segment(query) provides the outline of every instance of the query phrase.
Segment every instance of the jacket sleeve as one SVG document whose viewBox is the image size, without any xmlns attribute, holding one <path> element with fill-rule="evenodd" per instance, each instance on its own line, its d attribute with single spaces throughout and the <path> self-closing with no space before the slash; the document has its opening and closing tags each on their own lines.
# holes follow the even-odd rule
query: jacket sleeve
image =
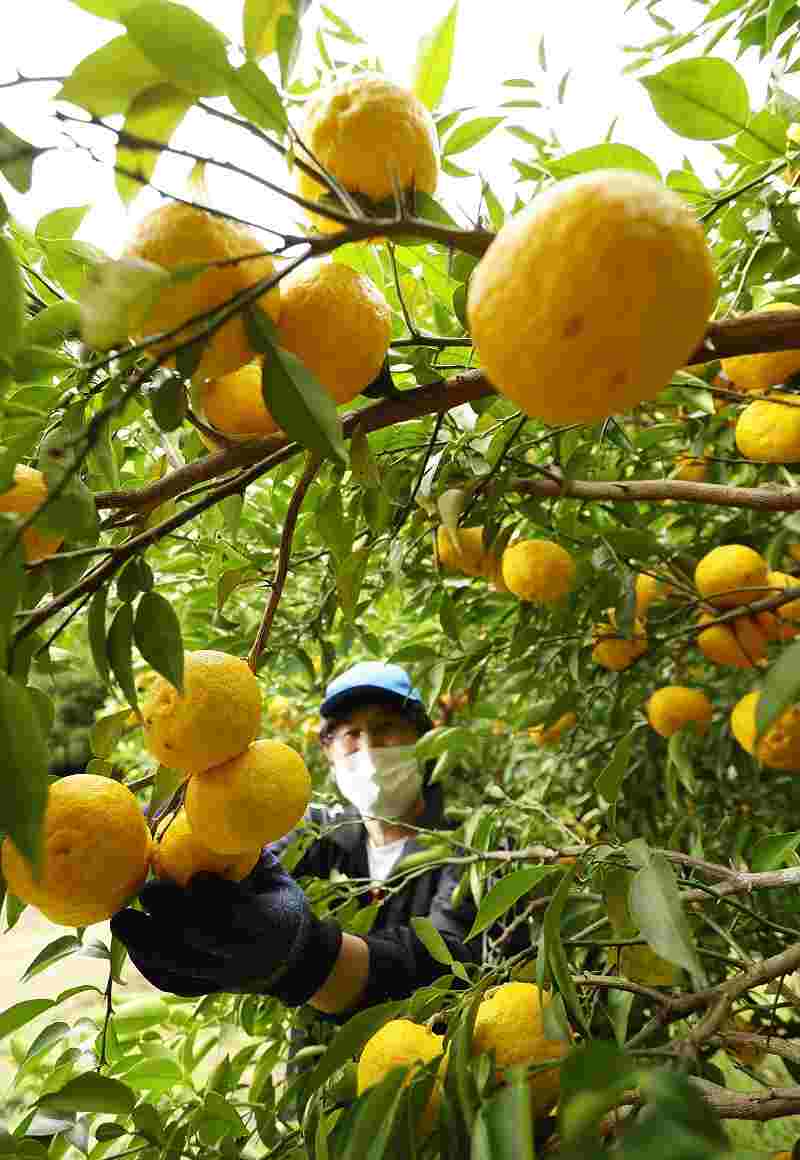
<svg viewBox="0 0 800 1160">
<path fill-rule="evenodd" d="M 366 986 L 357 1005 L 358 1009 L 389 1001 L 407 997 L 420 987 L 428 985 L 447 972 L 447 967 L 432 957 L 410 924 L 384 928 L 379 933 L 363 936 L 369 950 L 369 972 Z M 447 866 L 443 871 L 427 916 L 441 935 L 454 959 L 466 963 L 480 962 L 481 939 L 466 941 L 466 936 L 473 923 L 476 911 L 470 899 L 454 909 L 451 900 L 452 893 L 460 877 L 460 870 Z M 350 1010 L 339 1017 L 345 1019 L 354 1013 Z"/>
</svg>

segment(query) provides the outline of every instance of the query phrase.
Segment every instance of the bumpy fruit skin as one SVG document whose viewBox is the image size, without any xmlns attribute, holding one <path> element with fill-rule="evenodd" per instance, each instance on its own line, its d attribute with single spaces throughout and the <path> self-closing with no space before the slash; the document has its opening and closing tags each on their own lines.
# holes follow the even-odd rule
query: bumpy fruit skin
<svg viewBox="0 0 800 1160">
<path fill-rule="evenodd" d="M 757 666 L 767 654 L 767 638 L 756 617 L 742 616 L 724 624 L 713 624 L 715 617 L 709 613 L 701 613 L 698 619 L 698 625 L 702 627 L 697 636 L 697 644 L 704 656 L 713 663 L 738 668 L 751 668 Z M 701 626 L 709 624 L 706 629 Z"/>
<path fill-rule="evenodd" d="M 756 710 L 760 693 L 752 692 L 743 697 L 734 707 L 731 714 L 731 729 L 735 738 L 744 749 L 755 756 L 767 767 L 790 771 L 800 771 L 800 704 L 791 705 L 770 727 L 759 742 L 756 752 Z"/>
<path fill-rule="evenodd" d="M 187 774 L 192 774 L 227 760 L 246 749 L 258 733 L 261 715 L 261 695 L 256 679 L 244 660 L 216 650 L 199 650 L 186 653 L 184 661 L 184 694 L 180 694 L 170 682 L 160 676 L 154 681 L 142 710 L 145 746 L 152 755 L 163 764 Z"/>
<path fill-rule="evenodd" d="M 432 194 L 437 186 L 439 167 L 436 129 L 430 113 L 412 92 L 393 83 L 381 74 L 362 73 L 317 92 L 307 103 L 300 138 L 320 165 L 351 193 L 363 195 L 372 202 L 379 202 L 394 195 L 395 185 L 402 191 L 413 189 Z M 296 166 L 297 191 L 305 198 L 318 201 L 327 189 Z M 310 213 L 309 217 L 317 229 L 324 233 L 338 232 L 342 226 L 321 215 Z M 309 160 L 300 147 L 297 153 L 301 160 Z M 336 201 L 334 208 L 344 208 Z"/>
<path fill-rule="evenodd" d="M 112 779 L 90 774 L 76 774 L 59 779 L 49 787 L 42 836 L 43 857 L 40 880 L 34 880 L 31 865 L 8 836 L 2 844 L 2 872 L 11 892 L 23 901 L 37 908 L 54 923 L 71 927 L 81 927 L 107 919 L 138 891 L 146 879 L 151 853 L 151 838 L 139 804 L 129 789 Z"/>
<path fill-rule="evenodd" d="M 471 276 L 467 308 L 469 325 L 479 358 L 494 386 L 532 416 L 550 424 L 597 421 L 657 396 L 702 338 L 713 303 L 716 285 L 712 261 L 702 230 L 682 199 L 649 176 L 616 170 L 599 170 L 561 181 L 540 195 L 503 226 Z"/>
<path fill-rule="evenodd" d="M 327 393 L 339 404 L 349 402 L 373 381 L 380 370 L 391 340 L 391 310 L 385 298 L 371 279 L 340 263 L 325 259 L 304 263 L 281 282 L 282 304 L 278 332 L 280 345 L 296 355 L 314 374 Z"/>
<path fill-rule="evenodd" d="M 437 554 L 441 567 L 447 570 L 460 572 L 466 575 L 488 579 L 504 589 L 501 558 L 491 551 L 487 551 L 484 545 L 484 530 L 483 526 L 458 528 L 455 533 L 441 524 L 437 530 Z"/>
<path fill-rule="evenodd" d="M 757 600 L 769 593 L 765 586 L 769 568 L 767 562 L 754 550 L 743 545 L 729 544 L 714 548 L 700 560 L 695 570 L 695 584 L 701 596 L 720 608 L 734 607 Z"/>
<path fill-rule="evenodd" d="M 521 540 L 505 549 L 502 559 L 502 577 L 509 591 L 521 600 L 543 603 L 555 603 L 568 594 L 575 581 L 575 564 L 571 555 L 557 543 L 544 540 Z"/>
<path fill-rule="evenodd" d="M 740 414 L 735 429 L 735 438 L 737 446 L 742 455 L 751 460 L 768 463 L 794 463 L 800 461 L 800 395 L 777 392 L 772 393 L 749 404 Z"/>
<path fill-rule="evenodd" d="M 259 740 L 228 761 L 197 773 L 190 780 L 186 790 L 185 809 L 194 835 L 211 850 L 224 854 L 243 853 L 283 837 L 299 822 L 308 806 L 311 792 L 310 775 L 300 755 L 289 746 L 275 740 Z"/>
<path fill-rule="evenodd" d="M 404 1084 L 411 1082 L 416 1067 L 442 1055 L 439 1071 L 427 1104 L 421 1115 L 418 1130 L 420 1135 L 426 1135 L 433 1129 L 441 1101 L 441 1090 L 446 1060 L 443 1037 L 408 1019 L 396 1019 L 388 1022 L 368 1040 L 363 1049 L 357 1065 L 357 1095 L 361 1094 L 379 1082 L 394 1068 L 402 1066 L 409 1069 Z"/>
<path fill-rule="evenodd" d="M 547 730 L 542 726 L 535 726 L 528 729 L 528 734 L 534 742 L 540 748 L 557 745 L 564 733 L 571 730 L 577 722 L 577 716 L 574 712 L 570 711 L 560 716 Z"/>
<path fill-rule="evenodd" d="M 680 729 L 691 722 L 699 733 L 705 733 L 712 718 L 712 706 L 706 694 L 699 690 L 677 685 L 661 687 L 653 693 L 647 703 L 647 713 L 649 722 L 653 729 L 663 737 L 668 738 Z"/>
<path fill-rule="evenodd" d="M 44 476 L 40 471 L 22 464 L 17 464 L 14 470 L 14 481 L 10 488 L 0 495 L 0 512 L 28 517 L 42 505 L 48 495 Z M 25 559 L 29 563 L 35 563 L 45 559 L 57 552 L 63 542 L 63 536 L 42 533 L 32 527 L 22 532 L 22 542 Z"/>
<path fill-rule="evenodd" d="M 596 663 L 611 671 L 623 671 L 647 651 L 648 643 L 644 623 L 639 618 L 635 618 L 633 634 L 630 638 L 623 637 L 616 631 L 616 616 L 614 608 L 606 610 L 607 621 L 595 624 L 592 629 L 593 648 L 592 657 Z"/>
<path fill-rule="evenodd" d="M 506 1067 L 524 1064 L 538 1064 L 553 1060 L 553 1067 L 532 1074 L 529 1083 L 534 1114 L 538 1116 L 547 1112 L 557 1101 L 560 1085 L 560 1071 L 557 1063 L 570 1051 L 567 1040 L 546 1038 L 544 1026 L 544 1011 L 551 998 L 533 984 L 525 982 L 509 982 L 487 992 L 478 1009 L 473 1032 L 472 1051 L 473 1056 L 491 1051 L 495 1052 L 498 1078 L 502 1079 Z"/>
<path fill-rule="evenodd" d="M 152 866 L 157 877 L 171 880 L 183 887 L 187 886 L 192 877 L 199 872 L 208 872 L 232 881 L 240 881 L 250 873 L 259 859 L 261 848 L 256 848 L 243 854 L 233 855 L 221 855 L 211 851 L 197 840 L 191 829 L 185 810 L 181 809 L 161 834 L 153 847 Z"/>
<path fill-rule="evenodd" d="M 792 375 L 800 371 L 800 350 L 790 350 L 738 356 L 721 360 L 721 368 L 736 390 L 745 393 L 760 393 L 783 383 Z M 792 311 L 800 309 L 795 304 L 784 302 L 774 302 L 760 308 L 764 311 Z"/>
<path fill-rule="evenodd" d="M 276 433 L 280 429 L 263 402 L 261 364 L 250 363 L 229 374 L 208 381 L 201 386 L 199 393 L 200 405 L 209 424 L 230 438 L 236 439 L 261 437 Z"/>
<path fill-rule="evenodd" d="M 257 236 L 238 224 L 182 203 L 167 203 L 150 212 L 139 225 L 123 256 L 141 258 L 173 271 L 180 266 L 228 259 L 263 252 L 264 244 Z M 142 331 L 130 337 L 140 339 L 157 332 L 170 330 L 196 315 L 215 309 L 257 282 L 274 274 L 276 265 L 268 254 L 232 265 L 212 268 L 187 281 L 183 281 L 163 291 L 148 314 Z M 238 312 L 214 334 L 205 348 L 192 379 L 198 382 L 228 374 L 256 357 L 248 338 L 242 314 Z M 276 286 L 257 300 L 257 304 L 277 323 L 280 311 L 280 291 Z M 203 324 L 197 324 L 179 335 L 183 340 L 201 333 Z"/>
</svg>

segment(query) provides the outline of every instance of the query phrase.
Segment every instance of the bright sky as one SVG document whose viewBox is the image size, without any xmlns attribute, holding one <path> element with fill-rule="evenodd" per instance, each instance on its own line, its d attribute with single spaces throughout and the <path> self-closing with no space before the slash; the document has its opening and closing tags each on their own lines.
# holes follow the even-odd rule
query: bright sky
<svg viewBox="0 0 800 1160">
<path fill-rule="evenodd" d="M 511 110 L 509 120 L 542 135 L 555 124 L 566 151 L 602 141 L 614 115 L 620 115 L 613 139 L 639 147 L 652 155 L 665 173 L 687 155 L 707 174 L 715 153 L 708 144 L 685 142 L 666 130 L 655 117 L 642 85 L 621 71 L 630 58 L 620 50 L 623 44 L 653 38 L 655 26 L 638 10 L 623 17 L 623 0 L 461 0 L 454 66 L 444 103 L 445 109 L 473 106 L 475 115 L 496 113 L 500 102 L 523 92 L 500 87 L 511 76 L 537 80 L 536 98 L 554 105 L 556 85 L 567 69 L 572 69 L 563 104 L 554 110 Z M 78 152 L 45 155 L 35 166 L 33 192 L 22 201 L 0 180 L 0 187 L 13 212 L 30 225 L 44 212 L 67 205 L 93 205 L 79 235 L 116 255 L 135 220 L 156 202 L 147 192 L 127 212 L 115 194 L 111 173 Z M 27 75 L 63 75 L 88 53 L 122 31 L 121 26 L 95 18 L 67 0 L 27 0 L 14 4 L 14 17 L 4 22 L 0 51 L 0 81 L 13 78 L 16 68 Z M 330 6 L 363 37 L 394 80 L 409 83 L 418 40 L 447 12 L 452 0 L 406 0 L 399 6 L 380 0 L 332 0 Z M 47 115 L 55 86 L 35 85 L 0 91 L 0 121 L 37 144 L 54 142 L 59 132 Z M 183 146 L 233 161 L 285 182 L 283 169 L 229 132 L 221 132 L 205 118 L 192 113 L 180 132 Z M 251 220 L 291 223 L 292 212 L 287 202 L 267 202 L 263 188 L 208 171 L 212 203 Z M 513 155 L 525 159 L 526 146 L 499 130 L 475 151 L 454 158 L 468 169 L 478 156 L 484 173 L 507 206 L 513 201 L 515 175 L 508 162 Z M 216 23 L 235 43 L 241 42 L 241 0 L 186 0 L 191 7 Z M 473 183 L 449 179 L 439 190 L 448 205 L 475 211 Z M 190 162 L 161 161 L 156 176 L 163 187 L 182 194 Z M 663 8 L 679 29 L 689 28 L 698 19 L 698 5 L 692 0 L 672 0 Z M 738 65 L 749 81 L 754 108 L 764 100 L 755 77 L 763 77 L 752 51 Z M 321 14 L 315 0 L 304 25 L 309 52 L 301 59 L 300 76 L 313 58 L 313 29 Z M 537 48 L 544 33 L 549 71 L 544 77 L 538 72 Z M 94 134 L 91 141 L 99 148 L 106 135 Z"/>
</svg>

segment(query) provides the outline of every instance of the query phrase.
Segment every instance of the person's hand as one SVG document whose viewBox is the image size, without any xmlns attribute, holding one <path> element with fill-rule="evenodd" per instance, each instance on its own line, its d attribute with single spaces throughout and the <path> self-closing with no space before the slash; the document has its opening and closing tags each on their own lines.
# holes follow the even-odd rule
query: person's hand
<svg viewBox="0 0 800 1160">
<path fill-rule="evenodd" d="M 335 965 L 341 942 L 341 929 L 333 920 L 322 921 L 313 914 L 302 890 L 271 853 L 264 852 L 258 868 L 258 893 L 245 883 L 233 883 L 209 873 L 197 874 L 185 889 L 165 880 L 146 884 L 139 895 L 143 911 L 126 908 L 111 918 L 111 931 L 126 947 L 132 961 L 145 977 L 159 989 L 187 997 L 219 992 L 241 992 L 271 994 L 294 1006 L 305 1003 L 319 988 Z"/>
</svg>

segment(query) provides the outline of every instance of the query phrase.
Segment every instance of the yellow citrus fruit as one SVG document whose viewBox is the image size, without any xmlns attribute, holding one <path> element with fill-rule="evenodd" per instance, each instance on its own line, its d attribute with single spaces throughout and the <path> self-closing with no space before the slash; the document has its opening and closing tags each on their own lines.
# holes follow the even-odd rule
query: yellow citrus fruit
<svg viewBox="0 0 800 1160">
<path fill-rule="evenodd" d="M 309 100 L 299 135 L 315 160 L 349 192 L 362 195 L 371 202 L 380 202 L 393 196 L 395 190 L 416 190 L 432 194 L 438 181 L 438 153 L 436 129 L 429 111 L 412 92 L 393 83 L 381 74 L 361 73 L 322 89 Z M 301 196 L 316 201 L 328 191 L 322 184 L 296 167 L 296 187 Z M 322 233 L 336 232 L 343 227 L 321 215 L 309 214 L 311 220 Z M 302 148 L 298 146 L 297 157 L 313 165 Z M 344 209 L 338 199 L 331 204 L 337 209 Z"/>
<path fill-rule="evenodd" d="M 314 374 L 327 393 L 339 404 L 349 402 L 373 381 L 382 365 L 391 340 L 391 310 L 385 298 L 371 279 L 338 262 L 324 259 L 304 263 L 281 283 L 281 317 L 278 329 L 280 344 L 299 358 Z"/>
<path fill-rule="evenodd" d="M 250 873 L 258 861 L 261 850 L 260 846 L 242 854 L 222 855 L 210 850 L 198 841 L 191 829 L 185 810 L 181 808 L 154 844 L 152 862 L 154 872 L 160 878 L 170 879 L 184 888 L 194 875 L 200 872 L 208 872 L 232 881 L 240 881 Z"/>
<path fill-rule="evenodd" d="M 558 544 L 548 540 L 521 540 L 505 548 L 502 559 L 502 577 L 509 591 L 521 600 L 545 603 L 554 603 L 566 596 L 573 586 L 575 578 L 575 564 L 571 554 Z"/>
<path fill-rule="evenodd" d="M 23 901 L 34 906 L 53 922 L 61 925 L 80 927 L 107 919 L 138 891 L 146 879 L 151 853 L 151 838 L 141 809 L 133 793 L 125 786 L 109 778 L 90 774 L 76 774 L 61 778 L 49 787 L 43 827 L 41 876 L 35 881 L 32 866 L 8 836 L 2 845 L 2 872 L 11 892 Z"/>
<path fill-rule="evenodd" d="M 249 363 L 228 374 L 201 384 L 199 400 L 207 422 L 230 438 L 260 437 L 276 433 L 279 428 L 263 401 L 262 390 L 262 372 L 260 363 Z"/>
<path fill-rule="evenodd" d="M 139 225 L 123 255 L 153 262 L 171 271 L 183 266 L 213 262 L 256 254 L 262 256 L 230 265 L 213 267 L 195 277 L 166 288 L 161 294 L 145 320 L 143 332 L 133 337 L 141 339 L 149 334 L 170 330 L 199 314 L 214 310 L 259 281 L 275 273 L 273 258 L 263 254 L 264 245 L 252 232 L 237 224 L 201 209 L 179 203 L 167 203 L 150 212 Z M 238 312 L 217 331 L 205 348 L 193 378 L 199 382 L 224 375 L 251 361 L 255 355 L 248 338 L 242 314 Z M 277 322 L 280 309 L 280 291 L 276 286 L 257 300 L 257 305 Z M 198 323 L 179 334 L 173 342 L 201 334 L 205 323 Z"/>
<path fill-rule="evenodd" d="M 706 694 L 699 690 L 677 685 L 669 685 L 656 690 L 650 697 L 647 703 L 647 716 L 652 728 L 663 737 L 669 737 L 689 723 L 693 723 L 699 733 L 705 733 L 712 717 L 712 706 Z"/>
<path fill-rule="evenodd" d="M 484 530 L 483 526 L 458 528 L 455 532 L 440 524 L 437 530 L 437 551 L 439 562 L 442 568 L 475 577 L 480 577 L 502 583 L 501 560 L 495 553 L 486 550 L 484 543 Z"/>
<path fill-rule="evenodd" d="M 624 946 L 616 948 L 609 948 L 606 955 L 608 965 L 630 981 L 649 986 L 669 986 L 677 984 L 679 972 L 674 965 L 660 956 L 648 946 Z"/>
<path fill-rule="evenodd" d="M 766 561 L 754 550 L 743 545 L 729 544 L 714 548 L 701 559 L 695 570 L 695 584 L 701 596 L 719 608 L 728 608 L 760 599 L 768 594 L 768 590 L 764 587 L 769 569 Z"/>
<path fill-rule="evenodd" d="M 698 618 L 698 624 L 701 628 L 697 637 L 697 645 L 706 658 L 716 664 L 727 665 L 738 668 L 750 668 L 758 665 L 766 655 L 768 638 L 755 618 L 747 616 L 736 617 L 733 621 L 722 624 L 714 624 L 715 615 L 702 612 Z"/>
<path fill-rule="evenodd" d="M 420 1064 L 425 1064 L 441 1056 L 442 1060 L 436 1080 L 427 1104 L 420 1117 L 419 1130 L 422 1135 L 427 1134 L 433 1127 L 441 1101 L 442 1072 L 446 1064 L 443 1036 L 435 1034 L 427 1028 L 408 1019 L 400 1018 L 385 1023 L 367 1042 L 363 1048 L 357 1064 L 357 1091 L 360 1095 L 371 1087 L 381 1082 L 392 1069 L 400 1067 L 409 1069 L 403 1085 L 410 1083 Z"/>
<path fill-rule="evenodd" d="M 311 792 L 310 775 L 300 755 L 289 746 L 274 740 L 258 740 L 231 759 L 195 774 L 187 784 L 185 808 L 193 833 L 208 848 L 223 854 L 243 853 L 283 837 L 300 821 L 308 805 Z"/>
<path fill-rule="evenodd" d="M 640 573 L 636 575 L 635 586 L 635 609 L 637 617 L 646 618 L 650 605 L 667 596 L 668 586 L 662 581 L 655 577 L 645 573 Z"/>
<path fill-rule="evenodd" d="M 740 415 L 735 428 L 736 444 L 742 455 L 751 460 L 768 463 L 792 463 L 800 461 L 800 395 L 774 392 L 747 405 Z M 800 370 L 800 358 L 797 365 Z"/>
<path fill-rule="evenodd" d="M 527 413 L 550 424 L 597 421 L 657 396 L 702 338 L 714 301 L 715 281 L 711 257 L 702 230 L 683 200 L 651 177 L 626 171 L 598 170 L 561 181 L 540 195 L 503 226 L 472 274 L 466 311 L 477 352 L 492 384 Z"/>
<path fill-rule="evenodd" d="M 272 53 L 276 48 L 277 27 L 281 17 L 285 15 L 294 16 L 296 12 L 295 0 L 272 0 L 265 10 L 270 14 L 265 20 L 257 46 L 255 54 L 259 59 Z M 245 30 L 245 42 L 247 42 L 247 34 Z M 259 7 L 264 11 L 263 5 Z M 300 7 L 302 11 L 302 0 Z M 257 11 L 259 6 L 255 6 Z"/>
<path fill-rule="evenodd" d="M 28 517 L 39 508 L 47 496 L 47 488 L 44 476 L 40 471 L 22 464 L 17 464 L 14 470 L 14 481 L 8 490 L 0 494 L 0 512 Z M 22 534 L 23 552 L 27 563 L 36 563 L 56 553 L 63 542 L 63 536 L 42 533 L 30 526 Z"/>
<path fill-rule="evenodd" d="M 592 656 L 596 663 L 612 671 L 621 671 L 628 667 L 647 651 L 648 645 L 645 627 L 641 619 L 635 618 L 633 634 L 630 638 L 626 638 L 617 633 L 615 609 L 606 610 L 607 621 L 594 624 L 592 631 L 593 646 Z"/>
<path fill-rule="evenodd" d="M 756 613 L 754 618 L 760 630 L 768 642 L 777 641 L 787 641 L 792 639 L 800 632 L 800 628 L 780 618 L 770 611 Z M 791 605 L 797 603 L 793 601 Z"/>
<path fill-rule="evenodd" d="M 498 1077 L 502 1079 L 505 1068 L 516 1065 L 537 1064 L 553 1061 L 553 1067 L 532 1073 L 530 1080 L 531 1101 L 535 1115 L 543 1115 L 557 1102 L 560 1083 L 559 1062 L 569 1051 L 568 1040 L 547 1038 L 544 1026 L 544 1010 L 552 999 L 534 984 L 526 982 L 509 982 L 488 991 L 478 1008 L 473 1032 L 472 1051 L 473 1056 L 494 1050 Z"/>
<path fill-rule="evenodd" d="M 756 756 L 765 766 L 788 771 L 800 770 L 800 704 L 795 704 L 786 709 L 761 738 L 756 751 L 756 710 L 760 692 L 751 692 L 738 701 L 731 712 L 731 729 L 735 738 L 746 751 Z"/>
<path fill-rule="evenodd" d="M 186 653 L 184 660 L 184 690 L 183 695 L 161 675 L 154 681 L 142 710 L 146 749 L 163 764 L 190 775 L 227 760 L 244 750 L 257 735 L 261 716 L 261 696 L 257 680 L 244 660 L 219 651 L 200 650 Z"/>
<path fill-rule="evenodd" d="M 777 595 L 778 591 L 774 590 L 784 591 L 788 589 L 800 588 L 800 578 L 778 571 L 769 571 L 767 578 L 768 584 L 773 590 L 769 595 Z M 778 617 L 787 621 L 800 621 L 800 597 L 778 607 L 775 611 Z"/>
<path fill-rule="evenodd" d="M 561 716 L 550 726 L 546 729 L 542 726 L 534 726 L 528 730 L 528 734 L 539 748 L 558 744 L 563 734 L 571 730 L 577 722 L 577 717 L 574 712 L 570 711 Z"/>
<path fill-rule="evenodd" d="M 774 386 L 782 384 L 792 375 L 800 371 L 800 350 L 789 350 L 737 356 L 721 360 L 721 368 L 737 390 L 744 393 L 762 392 Z M 764 311 L 798 310 L 800 307 L 788 302 L 773 302 L 760 309 Z"/>
<path fill-rule="evenodd" d="M 708 460 L 704 457 L 698 457 L 685 454 L 679 454 L 676 459 L 672 478 L 683 481 L 696 482 L 702 482 L 706 480 L 708 472 Z"/>
</svg>

